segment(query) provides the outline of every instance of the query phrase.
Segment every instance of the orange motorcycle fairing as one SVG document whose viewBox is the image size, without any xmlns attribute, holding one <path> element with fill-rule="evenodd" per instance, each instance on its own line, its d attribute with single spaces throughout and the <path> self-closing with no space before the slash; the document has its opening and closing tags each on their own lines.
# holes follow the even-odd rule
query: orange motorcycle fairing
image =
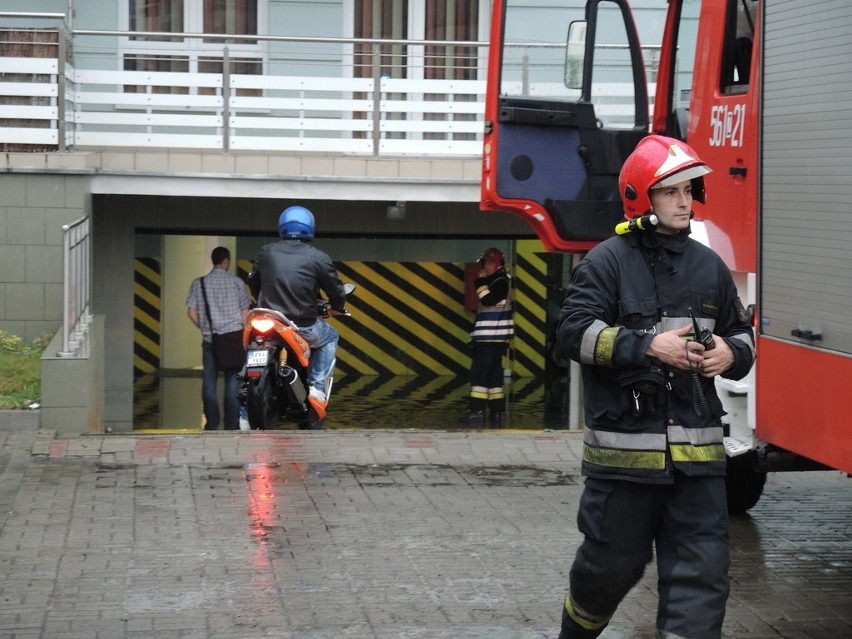
<svg viewBox="0 0 852 639">
<path fill-rule="evenodd" d="M 263 334 L 273 331 L 288 345 L 297 358 L 300 365 L 304 367 L 308 366 L 310 354 L 310 347 L 304 338 L 299 334 L 295 325 L 281 313 L 272 309 L 256 308 L 249 311 L 243 334 L 243 344 L 248 349 L 251 334 L 254 330 Z M 257 323 L 269 323 L 258 331 Z"/>
</svg>

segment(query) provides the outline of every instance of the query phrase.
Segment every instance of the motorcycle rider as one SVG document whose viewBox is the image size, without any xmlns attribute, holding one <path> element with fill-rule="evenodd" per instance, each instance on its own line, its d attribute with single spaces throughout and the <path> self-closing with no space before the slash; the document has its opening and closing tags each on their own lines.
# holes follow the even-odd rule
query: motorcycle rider
<svg viewBox="0 0 852 639">
<path fill-rule="evenodd" d="M 282 312 L 298 326 L 298 333 L 312 346 L 308 374 L 309 395 L 308 400 L 318 415 L 324 415 L 328 397 L 329 380 L 335 364 L 339 333 L 323 318 L 318 316 L 317 301 L 323 291 L 333 312 L 340 313 L 344 312 L 345 298 L 344 287 L 329 256 L 311 244 L 315 236 L 315 220 L 311 211 L 302 206 L 290 206 L 280 214 L 278 225 L 280 239 L 276 242 L 265 245 L 258 254 L 248 280 L 249 286 L 260 307 L 270 308 Z"/>
</svg>

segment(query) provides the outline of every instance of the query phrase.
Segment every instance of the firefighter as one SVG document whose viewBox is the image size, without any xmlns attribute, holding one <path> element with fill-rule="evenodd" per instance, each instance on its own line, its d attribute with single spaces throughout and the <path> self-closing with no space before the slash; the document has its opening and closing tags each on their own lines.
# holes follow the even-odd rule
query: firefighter
<svg viewBox="0 0 852 639">
<path fill-rule="evenodd" d="M 484 423 L 487 411 L 490 425 L 497 427 L 502 426 L 502 417 L 505 405 L 503 359 L 514 331 L 513 314 L 511 299 L 511 276 L 506 272 L 504 253 L 495 247 L 490 247 L 478 259 L 481 271 L 473 284 L 479 300 L 473 329 L 471 336 L 473 353 L 470 374 L 470 389 L 468 410 L 460 417 L 458 421 L 476 424 Z"/>
<path fill-rule="evenodd" d="M 591 250 L 573 271 L 557 330 L 558 345 L 582 366 L 585 420 L 582 472 L 586 479 L 578 511 L 578 528 L 584 538 L 574 558 L 564 605 L 560 639 L 587 639 L 599 636 L 630 589 L 640 580 L 655 548 L 658 576 L 657 636 L 666 639 L 719 639 L 729 590 L 728 519 L 725 484 L 726 459 L 723 445 L 722 406 L 714 388 L 714 376 L 741 380 L 749 371 L 755 358 L 754 337 L 728 268 L 713 251 L 689 237 L 693 201 L 706 202 L 704 175 L 712 171 L 685 142 L 653 134 L 643 139 L 624 163 L 618 180 L 628 231 L 612 237 Z M 692 335 L 695 324 L 706 330 L 704 344 Z"/>
</svg>

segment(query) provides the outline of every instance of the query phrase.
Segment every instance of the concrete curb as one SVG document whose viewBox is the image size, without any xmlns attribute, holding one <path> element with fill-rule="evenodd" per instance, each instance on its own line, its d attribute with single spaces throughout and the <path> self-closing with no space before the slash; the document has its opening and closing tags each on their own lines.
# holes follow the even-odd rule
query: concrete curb
<svg viewBox="0 0 852 639">
<path fill-rule="evenodd" d="M 0 429 L 26 429 L 30 428 L 39 429 L 41 422 L 41 410 L 0 410 Z"/>
</svg>

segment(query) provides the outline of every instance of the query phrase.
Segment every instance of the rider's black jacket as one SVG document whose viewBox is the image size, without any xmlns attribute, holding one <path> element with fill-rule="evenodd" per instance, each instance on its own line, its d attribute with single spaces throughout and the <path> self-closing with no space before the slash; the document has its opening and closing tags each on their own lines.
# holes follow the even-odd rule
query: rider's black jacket
<svg viewBox="0 0 852 639">
<path fill-rule="evenodd" d="M 317 301 L 320 297 L 320 291 L 324 292 L 334 310 L 343 311 L 345 303 L 344 287 L 329 256 L 308 242 L 297 239 L 283 239 L 264 246 L 255 258 L 253 270 L 249 276 L 249 285 L 257 300 L 258 306 L 281 311 L 299 325 L 308 325 L 317 319 Z"/>
</svg>

